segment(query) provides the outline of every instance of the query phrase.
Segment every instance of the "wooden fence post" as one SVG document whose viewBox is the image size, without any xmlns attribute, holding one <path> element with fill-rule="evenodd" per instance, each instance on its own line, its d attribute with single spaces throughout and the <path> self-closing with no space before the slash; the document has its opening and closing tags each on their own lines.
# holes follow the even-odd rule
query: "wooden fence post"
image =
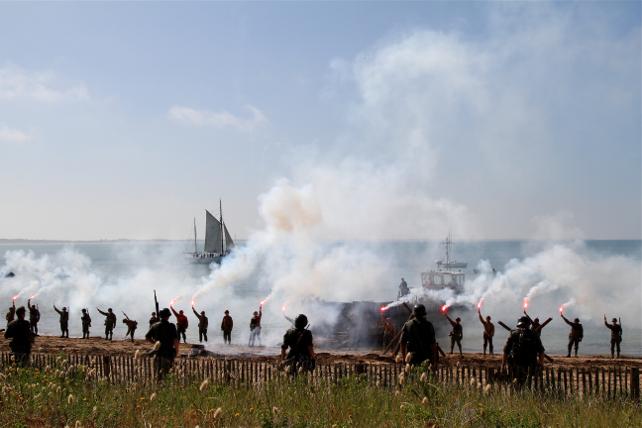
<svg viewBox="0 0 642 428">
<path fill-rule="evenodd" d="M 639 368 L 633 367 L 632 369 L 631 367 L 630 384 L 631 398 L 636 401 L 640 401 L 640 385 Z"/>
</svg>

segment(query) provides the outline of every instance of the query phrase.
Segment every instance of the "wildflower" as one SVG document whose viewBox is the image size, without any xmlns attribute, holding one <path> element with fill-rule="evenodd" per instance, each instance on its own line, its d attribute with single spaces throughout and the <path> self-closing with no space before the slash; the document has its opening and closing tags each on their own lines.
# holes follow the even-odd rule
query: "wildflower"
<svg viewBox="0 0 642 428">
<path fill-rule="evenodd" d="M 469 384 L 470 382 L 470 386 L 474 386 L 476 382 L 475 378 L 471 377 Z"/>
<path fill-rule="evenodd" d="M 82 424 L 80 420 L 76 420 L 74 427 L 77 428 L 82 428 Z"/>
<path fill-rule="evenodd" d="M 421 374 L 420 379 L 421 382 L 425 382 L 429 379 L 428 378 L 427 372 L 425 372 Z"/>
<path fill-rule="evenodd" d="M 400 373 L 398 379 L 399 384 L 402 385 L 405 383 L 405 375 L 404 373 Z"/>
<path fill-rule="evenodd" d="M 412 360 L 412 352 L 408 352 L 406 355 L 406 363 L 410 363 Z"/>
<path fill-rule="evenodd" d="M 222 408 L 220 407 L 218 407 L 214 413 L 213 415 L 213 419 L 216 419 L 222 412 Z"/>
<path fill-rule="evenodd" d="M 236 417 L 240 416 L 240 414 L 241 413 L 237 412 L 233 415 Z"/>
<path fill-rule="evenodd" d="M 208 383 L 208 379 L 206 379 L 200 384 L 199 391 L 201 392 L 205 389 L 207 388 L 209 381 Z"/>
<path fill-rule="evenodd" d="M 138 359 L 139 357 L 140 351 L 141 350 L 137 349 L 134 354 L 134 359 Z"/>
<path fill-rule="evenodd" d="M 411 364 L 407 363 L 404 369 L 405 373 L 410 373 L 412 367 Z"/>
<path fill-rule="evenodd" d="M 67 402 L 69 405 L 73 404 L 74 400 L 74 398 L 73 394 L 69 394 L 67 398 Z"/>
<path fill-rule="evenodd" d="M 281 409 L 277 408 L 279 407 L 273 406 L 272 411 L 273 415 L 276 415 L 279 411 Z"/>
<path fill-rule="evenodd" d="M 96 413 L 97 411 L 97 406 L 93 406 L 92 411 L 92 413 Z"/>
<path fill-rule="evenodd" d="M 397 363 L 401 363 L 402 361 L 402 356 L 399 354 L 398 354 L 395 359 L 396 364 Z"/>
<path fill-rule="evenodd" d="M 155 392 L 151 394 L 149 400 L 152 401 L 156 398 L 156 394 Z"/>
<path fill-rule="evenodd" d="M 424 405 L 428 404 L 428 399 L 425 395 L 420 402 Z"/>
<path fill-rule="evenodd" d="M 483 390 L 484 394 L 489 394 L 491 389 L 491 385 L 490 384 L 486 384 L 486 385 Z"/>
</svg>

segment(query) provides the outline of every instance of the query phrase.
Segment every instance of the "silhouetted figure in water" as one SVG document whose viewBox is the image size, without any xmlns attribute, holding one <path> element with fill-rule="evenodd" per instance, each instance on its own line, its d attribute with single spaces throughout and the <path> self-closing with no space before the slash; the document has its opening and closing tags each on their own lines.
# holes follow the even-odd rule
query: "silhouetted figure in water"
<svg viewBox="0 0 642 428">
<path fill-rule="evenodd" d="M 97 308 L 97 310 L 101 315 L 105 316 L 105 323 L 104 321 L 105 329 L 105 340 L 113 340 L 113 331 L 116 325 L 117 321 L 116 315 L 113 312 L 112 308 L 108 308 L 107 312 L 102 311 Z"/>
<path fill-rule="evenodd" d="M 606 315 L 604 315 L 604 323 L 607 328 L 611 331 L 611 339 L 610 343 L 611 347 L 611 354 L 612 358 L 615 358 L 615 352 L 617 349 L 617 358 L 620 358 L 620 346 L 622 339 L 622 327 L 616 318 L 612 318 L 612 324 L 607 323 Z"/>
<path fill-rule="evenodd" d="M 25 316 L 26 312 L 25 308 L 21 306 L 16 311 L 17 319 L 12 321 L 7 327 L 4 337 L 12 340 L 9 345 L 13 353 L 16 364 L 20 366 L 28 365 L 30 356 L 32 344 L 34 337 L 33 333 L 31 331 L 31 327 L 29 322 L 25 320 Z"/>
<path fill-rule="evenodd" d="M 67 337 L 68 339 L 69 335 L 68 323 L 69 319 L 69 313 L 67 309 L 67 307 L 63 307 L 60 311 L 54 304 L 53 306 L 54 310 L 59 314 L 59 320 L 61 332 L 61 338 Z"/>
<path fill-rule="evenodd" d="M 86 308 L 84 308 L 80 311 L 82 312 L 81 319 L 83 338 L 83 339 L 87 338 L 87 340 L 90 336 L 90 331 L 89 329 L 91 325 L 91 318 Z"/>
<path fill-rule="evenodd" d="M 31 305 L 30 303 L 30 299 L 28 299 L 27 305 L 28 303 L 29 317 L 30 327 L 33 334 L 37 336 L 38 334 L 38 325 L 40 318 L 40 312 L 37 306 L 38 305 Z"/>
<path fill-rule="evenodd" d="M 223 331 L 224 343 L 231 344 L 231 334 L 233 327 L 233 319 L 229 314 L 229 310 L 224 310 L 224 316 L 221 323 L 221 330 Z"/>
<path fill-rule="evenodd" d="M 560 315 L 562 318 L 571 328 L 569 335 L 568 352 L 567 357 L 571 357 L 571 351 L 574 346 L 574 354 L 577 358 L 579 344 L 583 338 L 583 327 L 580 322 L 579 318 L 575 318 L 573 322 L 569 321 L 561 312 Z"/>
<path fill-rule="evenodd" d="M 198 320 L 199 342 L 203 341 L 207 342 L 208 319 L 205 313 L 205 311 L 201 311 L 200 314 L 195 310 L 194 306 L 192 306 L 193 313 L 194 313 Z"/>
</svg>

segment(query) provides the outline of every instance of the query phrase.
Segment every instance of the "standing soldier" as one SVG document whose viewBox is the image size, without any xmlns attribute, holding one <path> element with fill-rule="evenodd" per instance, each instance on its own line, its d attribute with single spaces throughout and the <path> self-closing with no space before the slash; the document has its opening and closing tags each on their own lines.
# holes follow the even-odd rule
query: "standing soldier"
<svg viewBox="0 0 642 428">
<path fill-rule="evenodd" d="M 261 336 L 260 338 L 261 330 L 262 306 L 261 304 L 258 311 L 253 312 L 253 316 L 250 322 L 250 334 L 248 346 L 252 347 L 255 346 L 255 340 L 258 339 L 259 345 L 261 347 Z"/>
<path fill-rule="evenodd" d="M 403 277 L 402 277 L 399 285 L 399 289 L 397 298 L 399 299 L 411 293 L 408 286 L 407 283 Z"/>
<path fill-rule="evenodd" d="M 160 321 L 160 319 L 157 315 L 156 312 L 152 312 L 151 316 L 149 320 L 149 325 L 150 327 L 154 324 Z"/>
<path fill-rule="evenodd" d="M 27 303 L 28 303 L 29 316 L 29 320 L 32 333 L 36 336 L 38 335 L 38 323 L 40 319 L 40 312 L 37 306 L 38 305 L 31 305 L 30 302 L 30 298 Z"/>
<path fill-rule="evenodd" d="M 289 329 L 284 336 L 283 343 L 281 347 L 281 358 L 285 366 L 289 366 L 289 370 L 290 374 L 295 376 L 299 371 L 312 371 L 315 367 L 315 355 L 313 345 L 313 338 L 311 332 L 307 329 L 308 321 L 307 317 L 303 314 L 299 314 L 296 318 L 294 324 L 294 328 Z"/>
<path fill-rule="evenodd" d="M 199 342 L 203 342 L 203 338 L 207 342 L 208 319 L 205 313 L 205 311 L 201 311 L 200 315 L 195 309 L 193 305 L 192 307 L 193 311 L 198 320 Z"/>
<path fill-rule="evenodd" d="M 145 337 L 149 342 L 158 343 L 158 347 L 154 352 L 154 370 L 158 377 L 159 382 L 164 378 L 172 367 L 174 359 L 178 355 L 180 339 L 175 324 L 168 322 L 171 315 L 170 309 L 164 308 L 159 313 L 160 321 L 152 325 Z"/>
<path fill-rule="evenodd" d="M 410 354 L 409 364 L 418 365 L 426 360 L 430 361 L 432 369 L 435 370 L 438 356 L 437 345 L 434 328 L 432 324 L 426 318 L 426 310 L 423 304 L 414 305 L 412 318 L 406 322 L 402 328 L 402 332 L 400 340 L 400 348 L 402 356 L 406 362 L 407 354 Z"/>
<path fill-rule="evenodd" d="M 503 351 L 502 366 L 502 373 L 508 367 L 510 376 L 517 386 L 521 386 L 529 379 L 536 375 L 538 368 L 543 364 L 544 352 L 544 348 L 538 335 L 529 328 L 531 323 L 529 317 L 523 316 L 518 320 L 517 329 L 512 331 L 506 343 Z"/>
<path fill-rule="evenodd" d="M 170 304 L 170 308 L 177 320 L 176 325 L 179 337 L 180 340 L 181 335 L 185 344 L 186 342 L 186 331 L 188 327 L 188 320 L 184 313 L 181 309 L 178 313 Z"/>
<path fill-rule="evenodd" d="M 231 344 L 231 334 L 233 327 L 233 319 L 229 314 L 229 310 L 226 309 L 224 312 L 224 316 L 222 320 L 221 327 L 222 332 L 223 330 L 224 343 Z"/>
<path fill-rule="evenodd" d="M 568 324 L 571 328 L 569 335 L 568 352 L 567 357 L 571 357 L 571 351 L 574 346 L 574 351 L 575 357 L 577 357 L 579 344 L 583 338 L 583 327 L 580 322 L 579 318 L 575 318 L 573 322 L 569 321 L 560 311 L 560 315 L 567 325 Z"/>
<path fill-rule="evenodd" d="M 7 327 L 4 337 L 11 339 L 10 345 L 16 364 L 20 366 L 24 366 L 28 364 L 31 351 L 32 343 L 34 339 L 34 335 L 31 331 L 30 323 L 24 319 L 26 312 L 25 308 L 21 306 L 14 312 L 17 316 L 17 320 L 13 320 Z"/>
<path fill-rule="evenodd" d="M 123 323 L 127 325 L 127 331 L 125 336 L 125 340 L 127 340 L 128 335 L 130 337 L 132 342 L 134 342 L 134 335 L 135 331 L 137 328 L 137 321 L 133 320 L 132 320 L 128 317 L 126 313 L 122 312 L 125 318 L 123 319 Z"/>
<path fill-rule="evenodd" d="M 463 327 L 461 323 L 461 318 L 458 317 L 454 320 L 450 318 L 446 311 L 444 313 L 445 317 L 446 317 L 452 326 L 452 330 L 449 335 L 451 338 L 451 347 L 450 354 L 453 354 L 455 344 L 457 345 L 461 356 L 463 356 L 461 344 L 463 337 Z"/>
<path fill-rule="evenodd" d="M 60 310 L 54 305 L 53 307 L 55 311 L 59 314 L 59 320 L 61 332 L 61 336 L 59 337 L 69 337 L 68 323 L 69 317 L 69 313 L 66 307 L 64 307 Z"/>
<path fill-rule="evenodd" d="M 524 311 L 524 315 L 528 318 L 531 323 L 531 330 L 539 337 L 541 337 L 541 333 L 544 327 L 552 321 L 551 317 L 547 318 L 544 322 L 540 324 L 540 321 L 538 317 L 534 319 L 531 318 L 526 311 L 525 309 Z"/>
<path fill-rule="evenodd" d="M 617 348 L 617 358 L 620 358 L 620 346 L 622 339 L 622 330 L 621 321 L 619 324 L 617 319 L 615 318 L 612 319 L 612 324 L 608 324 L 607 321 L 606 315 L 604 315 L 604 323 L 607 328 L 611 330 L 611 354 L 612 358 L 615 358 L 615 351 Z"/>
<path fill-rule="evenodd" d="M 90 335 L 90 333 L 89 329 L 91 325 L 91 318 L 86 308 L 83 308 L 81 312 L 82 312 L 81 319 L 82 329 L 83 335 L 83 339 L 89 339 Z"/>
<path fill-rule="evenodd" d="M 480 322 L 482 323 L 484 328 L 483 335 L 483 355 L 486 355 L 486 350 L 488 346 L 490 356 L 494 354 L 493 342 L 493 338 L 495 331 L 495 327 L 491 320 L 491 316 L 487 316 L 485 320 L 481 314 L 481 308 L 478 308 L 478 314 Z"/>
<path fill-rule="evenodd" d="M 105 340 L 113 340 L 113 331 L 116 325 L 117 321 L 116 315 L 113 313 L 112 308 L 108 308 L 107 312 L 102 311 L 97 307 L 98 312 L 105 317 L 104 326 L 105 324 Z"/>
<path fill-rule="evenodd" d="M 16 309 L 15 304 L 15 300 L 12 301 L 12 306 L 10 307 L 9 308 L 5 318 L 6 318 L 7 324 L 7 325 L 13 321 L 14 321 L 15 317 Z"/>
</svg>

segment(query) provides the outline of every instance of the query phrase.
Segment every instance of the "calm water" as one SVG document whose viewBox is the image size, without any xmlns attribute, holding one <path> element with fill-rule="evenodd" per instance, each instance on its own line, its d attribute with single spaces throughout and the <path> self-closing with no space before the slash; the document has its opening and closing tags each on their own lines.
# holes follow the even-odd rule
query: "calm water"
<svg viewBox="0 0 642 428">
<path fill-rule="evenodd" d="M 154 270 L 166 269 L 170 263 L 185 273 L 185 281 L 196 284 L 209 274 L 209 267 L 205 265 L 192 265 L 185 253 L 193 250 L 193 242 L 185 241 L 103 242 L 91 243 L 81 242 L 59 243 L 13 242 L 0 242 L 0 274 L 4 275 L 8 269 L 7 257 L 19 250 L 33 253 L 32 260 L 40 260 L 44 256 L 53 257 L 66 249 L 87 257 L 90 262 L 88 269 L 104 284 L 121 284 L 124 278 L 138 277 L 141 269 Z M 395 298 L 398 278 L 405 277 L 411 286 L 418 284 L 420 272 L 427 270 L 443 255 L 439 242 L 385 242 L 354 244 L 389 260 L 389 292 L 387 285 L 382 286 L 381 301 Z M 511 259 L 522 259 L 537 253 L 544 247 L 541 243 L 526 241 L 477 241 L 473 242 L 457 242 L 454 248 L 454 257 L 460 261 L 468 261 L 471 271 L 480 260 L 488 260 L 500 273 Z M 642 356 L 642 288 L 637 271 L 637 281 L 627 285 L 630 289 L 630 297 L 639 303 L 639 310 L 633 319 L 623 318 L 624 332 L 623 353 Z M 642 242 L 638 240 L 625 241 L 588 241 L 584 243 L 584 250 L 603 257 L 619 256 L 634 261 L 639 267 L 642 259 Z M 596 314 L 593 320 L 585 323 L 585 338 L 581 346 L 581 351 L 593 354 L 602 354 L 608 352 L 609 331 L 601 324 L 601 314 Z M 554 321 L 544 330 L 543 340 L 548 351 L 552 353 L 564 353 L 568 328 L 559 319 L 554 309 L 550 308 L 549 314 L 536 314 L 544 317 L 549 315 L 554 317 Z M 464 349 L 470 351 L 479 349 L 481 340 L 481 325 L 475 320 L 473 312 L 464 317 Z M 266 295 L 266 289 L 256 288 L 257 281 L 252 279 L 236 284 L 237 295 L 258 301 Z M 137 317 L 143 331 L 151 304 L 139 302 L 126 301 L 126 311 Z M 43 311 L 41 330 L 45 333 L 57 333 L 57 319 L 48 306 Z M 218 315 L 223 306 L 207 308 L 210 314 L 210 335 L 214 344 L 220 343 L 218 328 Z M 264 323 L 264 334 L 271 329 L 278 333 L 271 336 L 271 342 L 277 342 L 284 326 L 282 319 L 274 320 L 265 318 Z M 251 311 L 246 309 L 247 316 L 236 317 L 235 341 L 245 341 L 247 336 L 245 325 Z M 0 279 L 0 299 L 10 303 L 12 294 L 7 279 Z M 95 314 L 92 334 L 99 334 L 102 328 L 103 317 Z M 501 350 L 506 334 L 497 325 L 496 350 Z M 71 334 L 80 337 L 80 327 L 72 311 Z M 515 318 L 520 314 L 520 302 L 515 302 Z M 448 337 L 440 337 L 439 342 L 446 348 Z M 444 323 L 443 319 L 435 315 L 433 322 Z M 193 340 L 195 331 L 195 321 L 191 321 L 194 325 L 190 327 Z M 578 284 L 578 298 L 582 293 L 581 284 Z M 118 334 L 125 334 L 120 324 Z"/>
</svg>

